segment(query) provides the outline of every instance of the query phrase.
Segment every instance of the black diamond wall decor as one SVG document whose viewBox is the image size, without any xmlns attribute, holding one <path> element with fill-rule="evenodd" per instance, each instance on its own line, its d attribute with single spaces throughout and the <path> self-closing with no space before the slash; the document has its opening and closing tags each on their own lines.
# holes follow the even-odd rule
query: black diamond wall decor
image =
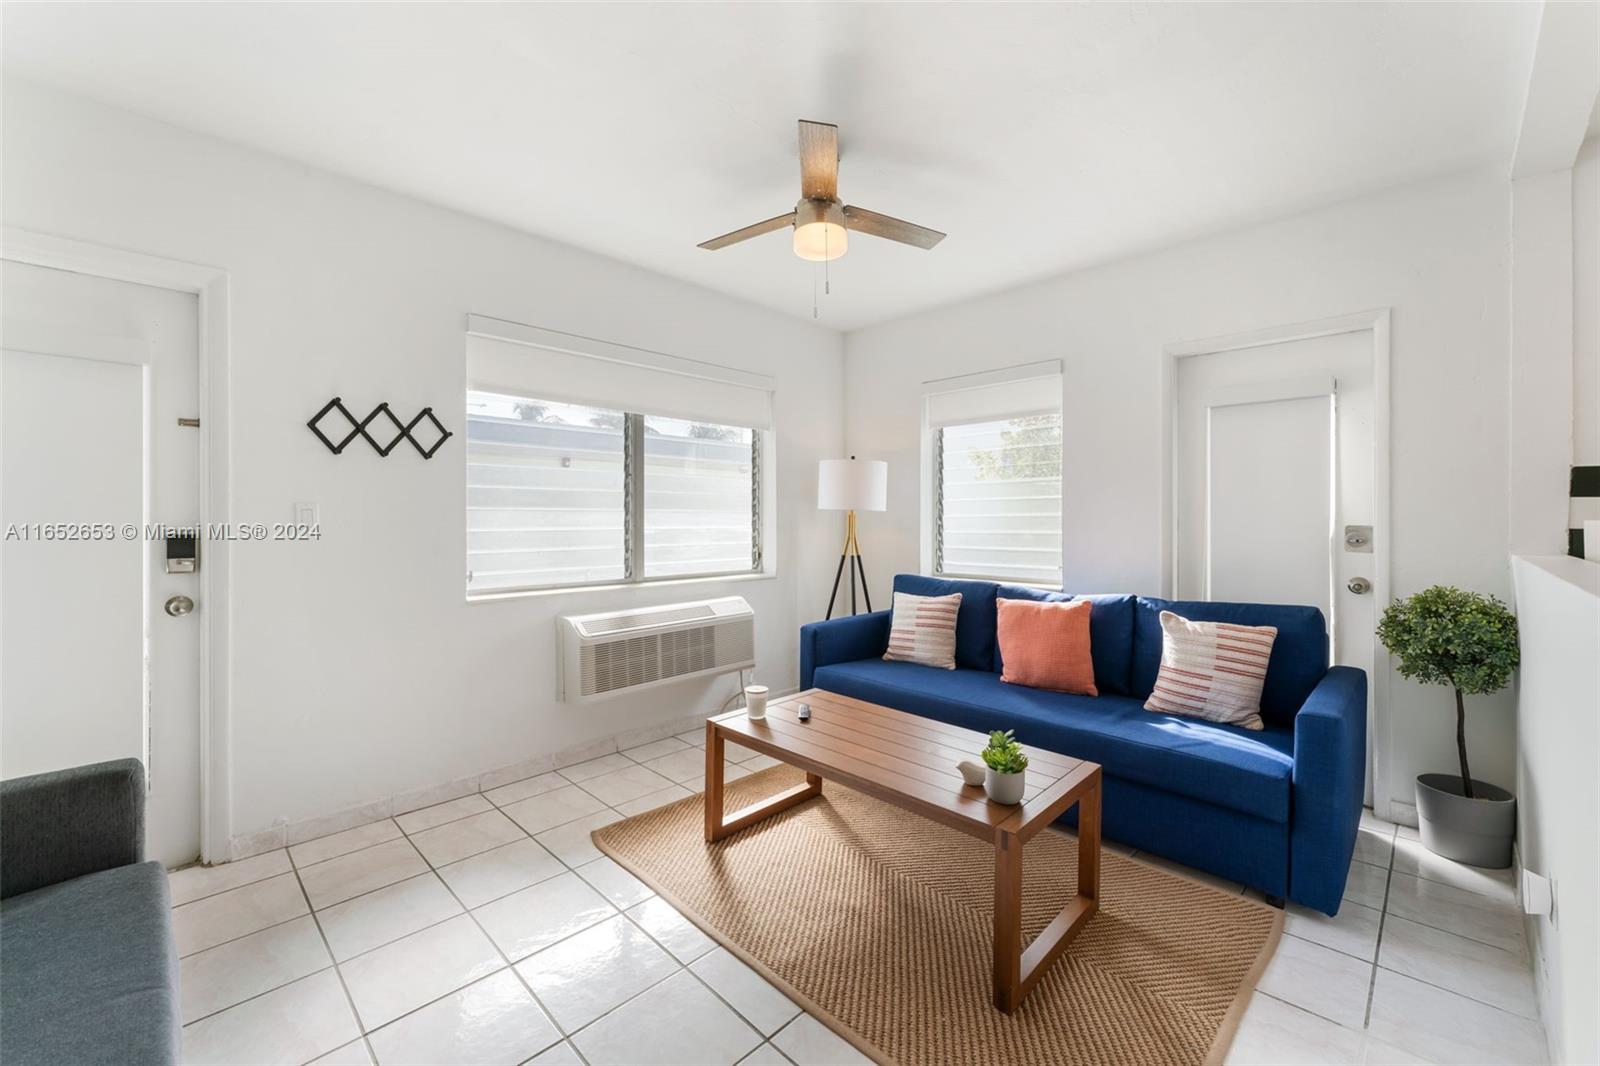
<svg viewBox="0 0 1600 1066">
<path fill-rule="evenodd" d="M 431 458 L 453 434 L 435 416 L 431 407 L 425 407 L 408 422 L 402 423 L 387 402 L 381 402 L 366 416 L 358 420 L 342 402 L 341 397 L 334 397 L 306 423 L 313 433 L 333 454 L 338 455 L 358 436 L 366 440 L 380 457 L 388 457 L 403 439 L 410 442 L 424 460 Z M 350 427 L 349 432 L 336 442 L 321 427 L 322 420 L 336 411 Z M 381 417 L 386 417 L 396 433 L 387 444 L 380 443 L 367 429 Z M 425 419 L 430 422 L 438 437 L 426 448 L 412 433 Z"/>
</svg>

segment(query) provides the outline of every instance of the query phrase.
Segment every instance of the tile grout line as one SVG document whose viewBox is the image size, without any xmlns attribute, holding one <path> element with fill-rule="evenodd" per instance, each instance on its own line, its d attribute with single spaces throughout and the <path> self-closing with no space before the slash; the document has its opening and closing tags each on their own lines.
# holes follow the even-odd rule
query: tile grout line
<svg viewBox="0 0 1600 1066">
<path fill-rule="evenodd" d="M 281 921 L 274 922 L 238 936 L 232 937 L 193 951 L 179 957 L 180 964 L 185 959 L 191 958 L 220 947 L 231 944 L 268 930 L 278 928 L 310 915 L 310 909 L 304 913 L 298 913 Z M 287 876 L 283 874 L 273 876 Z M 171 911 L 177 908 L 170 908 Z M 298 887 L 298 879 L 296 881 Z"/>
<path fill-rule="evenodd" d="M 287 846 L 283 849 L 291 864 L 291 870 L 297 872 L 302 869 L 309 869 L 316 866 L 385 845 L 402 838 L 404 834 L 403 829 L 400 836 L 391 837 L 371 844 L 363 845 L 337 854 L 302 865 L 296 862 L 290 849 L 306 844 L 313 843 L 317 840 L 326 839 L 321 837 Z M 360 829 L 386 821 L 394 822 L 392 817 L 378 820 L 361 826 L 353 827 L 353 829 Z M 340 831 L 345 833 L 351 830 Z"/>
<path fill-rule="evenodd" d="M 366 1052 L 370 1062 L 377 1062 L 377 1057 L 366 1036 L 365 1026 L 342 972 L 339 967 L 326 934 L 310 902 L 308 893 L 299 876 L 299 868 L 294 862 L 293 856 L 289 855 L 292 871 L 322 941 L 342 990 Z M 346 1045 L 341 1044 L 330 1050 L 335 1050 Z M 320 1052 L 318 1057 L 329 1052 Z"/>
<path fill-rule="evenodd" d="M 1375 969 L 1381 969 L 1406 979 L 1466 1000 L 1475 1005 L 1513 1017 L 1536 1022 L 1542 1024 L 1542 1019 L 1536 1015 L 1526 1015 L 1499 1005 L 1485 1001 L 1469 994 L 1390 967 L 1377 965 Z"/>
<path fill-rule="evenodd" d="M 568 1035 L 555 1017 L 553 1012 L 547 1007 L 528 981 L 517 968 L 516 964 L 511 961 L 508 955 L 482 925 L 471 908 L 467 908 L 456 893 L 454 889 L 442 878 L 438 878 L 445 887 L 457 904 L 462 907 L 465 914 L 473 923 L 480 933 L 489 943 L 505 964 L 505 969 L 510 971 L 521 986 L 525 989 L 536 1006 L 550 1022 L 559 1035 L 558 1040 L 547 1046 L 538 1050 L 529 1058 L 536 1057 L 541 1054 L 560 1043 L 566 1042 L 571 1046 L 582 1062 L 587 1063 L 587 1059 L 578 1048 L 567 1039 Z M 461 990 L 459 989 L 454 989 L 442 996 L 418 1007 L 414 1010 L 406 1014 L 385 1023 L 385 1026 L 394 1024 L 415 1011 L 423 1009 Z M 558 856 L 551 853 L 554 858 L 563 865 L 567 867 L 567 872 L 571 872 L 582 880 L 581 875 L 577 875 L 576 869 L 571 866 Z M 526 829 L 519 823 L 516 823 L 514 819 L 509 819 L 516 825 L 518 829 L 524 833 L 527 839 L 532 840 L 537 844 L 538 843 L 531 834 L 528 834 Z M 430 870 L 437 879 L 438 876 L 437 869 L 424 855 L 424 861 L 429 863 Z M 478 979 L 461 987 L 469 987 L 479 981 L 487 979 L 491 974 Z M 622 913 L 621 909 L 612 905 L 614 910 L 620 915 Z M 605 900 L 610 905 L 610 899 Z M 402 832 L 404 835 L 405 831 L 402 827 Z M 516 843 L 516 841 L 511 841 L 510 843 Z M 409 833 L 406 838 L 409 840 Z M 489 851 L 495 849 L 485 849 Z M 560 875 L 551 875 L 555 877 Z M 568 938 L 562 938 L 563 941 Z M 529 958 L 533 957 L 530 954 Z M 550 880 L 548 878 L 543 880 Z M 502 971 L 495 971 L 497 973 Z M 576 933 L 571 935 L 577 935 Z"/>
<path fill-rule="evenodd" d="M 1362 1026 L 1363 1035 L 1369 1033 L 1375 994 L 1378 966 L 1381 955 L 1384 928 L 1387 921 L 1390 891 L 1393 874 L 1393 851 L 1391 847 L 1389 868 L 1386 872 L 1383 904 L 1380 910 L 1379 924 L 1371 970 L 1369 976 L 1369 984 Z M 1362 1049 L 1365 1056 L 1365 1042 Z M 1391 845 L 1393 840 L 1391 833 Z"/>
<path fill-rule="evenodd" d="M 343 857 L 361 852 L 380 845 L 390 843 L 398 839 L 405 839 L 411 847 L 414 853 L 418 854 L 423 860 L 428 869 L 422 873 L 416 874 L 385 885 L 374 888 L 367 891 L 330 904 L 326 909 L 330 909 L 373 894 L 406 882 L 430 875 L 440 882 L 462 910 L 459 914 L 452 915 L 438 922 L 431 923 L 418 930 L 413 930 L 402 936 L 365 950 L 343 961 L 348 962 L 377 950 L 382 947 L 388 946 L 417 933 L 455 919 L 464 914 L 471 918 L 474 924 L 490 943 L 505 964 L 503 968 L 511 970 L 516 976 L 518 980 L 527 990 L 535 1003 L 546 1016 L 551 1020 L 561 1037 L 550 1045 L 535 1052 L 533 1057 L 543 1054 L 559 1043 L 567 1043 L 584 1063 L 588 1061 L 576 1044 L 572 1042 L 570 1038 L 576 1035 L 606 1016 L 654 988 L 674 976 L 679 972 L 688 972 L 694 980 L 708 991 L 714 998 L 723 1003 L 752 1031 L 759 1037 L 756 1049 L 752 1049 L 752 1055 L 763 1043 L 770 1043 L 770 1038 L 757 1026 L 729 1003 L 698 974 L 693 972 L 690 968 L 690 964 L 681 963 L 674 955 L 661 944 L 646 930 L 626 914 L 626 910 L 618 906 L 600 892 L 602 898 L 606 898 L 606 902 L 610 905 L 615 913 L 613 917 L 619 916 L 629 922 L 630 926 L 637 928 L 644 937 L 652 943 L 658 945 L 658 949 L 663 951 L 676 967 L 672 973 L 644 989 L 615 1006 L 598 1017 L 573 1030 L 569 1033 L 564 1030 L 560 1023 L 555 1021 L 554 1015 L 546 1008 L 542 1001 L 516 968 L 516 964 L 511 962 L 507 955 L 481 925 L 471 908 L 467 908 L 457 895 L 454 890 L 438 873 L 440 866 L 436 866 L 426 855 L 422 855 L 412 839 L 412 834 L 406 831 L 393 816 L 376 820 L 366 825 L 377 824 L 384 821 L 392 821 L 400 832 L 400 836 L 358 848 L 309 864 L 303 868 L 308 868 Z M 306 917 L 311 918 L 322 942 L 329 961 L 329 965 L 290 981 L 282 983 L 276 987 L 246 998 L 187 1024 L 193 1024 L 211 1017 L 240 1005 L 246 1003 L 296 982 L 325 972 L 331 968 L 340 982 L 341 988 L 345 995 L 346 1001 L 356 1022 L 360 1037 L 370 1058 L 376 1061 L 376 1056 L 371 1046 L 369 1037 L 376 1029 L 369 1031 L 358 1010 L 342 973 L 341 964 L 335 957 L 325 931 L 322 926 L 322 922 L 317 909 L 311 905 L 308 892 L 300 878 L 300 872 L 302 868 L 295 860 L 289 849 L 292 846 L 286 846 L 281 850 L 285 851 L 285 856 L 290 866 L 289 870 L 265 876 L 238 886 L 205 896 L 198 897 L 194 900 L 189 901 L 190 903 L 220 895 L 238 888 L 242 888 L 291 873 L 295 876 L 295 882 L 307 907 L 307 911 L 284 921 L 252 931 L 241 936 L 216 944 L 191 954 L 197 955 L 214 947 L 220 947 L 271 928 L 275 928 Z M 579 868 L 598 862 L 598 858 L 575 864 L 552 852 L 523 826 L 508 817 L 524 835 L 523 839 L 531 840 L 541 848 L 565 868 L 565 872 L 571 872 L 592 889 L 595 887 L 579 873 Z M 457 988 L 411 1010 L 385 1023 L 379 1029 L 384 1028 L 441 1000 L 462 990 Z M 521 842 L 517 840 L 513 840 L 491 847 L 454 861 L 443 865 L 448 866 L 497 849 L 498 848 Z M 602 812 L 594 811 L 540 831 L 544 833 Z M 480 811 L 465 815 L 461 819 L 454 819 L 450 822 L 440 823 L 436 826 L 430 826 L 425 829 L 416 831 L 420 833 L 426 832 L 430 829 L 433 829 L 480 814 L 490 813 L 487 811 Z M 620 817 L 627 817 L 613 807 L 597 797 L 593 797 L 602 804 L 604 810 Z M 484 796 L 494 810 L 503 813 L 502 809 L 492 799 L 488 799 L 487 795 L 481 791 L 475 794 Z M 494 974 L 490 974 L 471 982 L 461 987 L 469 987 Z M 695 958 L 692 962 L 698 961 L 715 950 L 715 945 L 712 949 Z M 682 782 L 671 782 L 675 786 L 688 789 L 688 785 Z M 779 1032 L 793 1022 L 795 1018 L 790 1018 L 784 1025 L 779 1027 Z M 554 874 L 549 878 L 543 878 L 533 884 L 540 884 L 560 874 Z M 657 895 L 653 891 L 645 899 L 637 902 L 642 903 Z M 581 788 L 581 782 L 572 782 L 562 775 L 564 780 L 569 780 L 570 784 L 575 785 Z M 806 1012 L 797 1009 L 796 1017 Z M 536 798 L 541 793 L 528 797 L 523 797 L 527 799 Z M 505 895 L 510 895 L 523 889 L 519 888 Z M 564 937 L 554 943 L 560 943 L 570 937 Z M 539 950 L 543 951 L 555 945 L 551 944 Z M 527 957 L 531 958 L 540 952 L 534 952 Z M 632 760 L 637 765 L 644 765 L 636 760 Z M 582 789 L 586 794 L 593 795 L 586 789 Z M 664 788 L 652 791 L 666 791 Z M 455 802 L 455 799 L 442 802 Z M 479 906 L 487 905 L 490 900 Z M 357 826 L 352 829 L 362 828 L 361 826 Z M 496 970 L 495 974 L 503 971 Z M 349 830 L 342 830 L 339 832 L 346 832 Z M 325 1054 L 329 1052 L 322 1052 L 318 1054 Z M 532 886 L 523 886 L 524 889 Z M 347 1046 L 341 1043 L 340 1047 Z M 532 775 L 536 777 L 544 775 Z M 506 898 L 502 896 L 496 899 Z M 776 1051 L 776 1045 L 772 1045 Z M 678 750 L 689 750 L 687 748 Z M 303 843 L 310 843 L 310 840 Z M 180 906 L 187 906 L 187 903 Z M 598 777 L 603 775 L 593 775 Z M 459 799 L 464 797 L 456 797 Z"/>
<path fill-rule="evenodd" d="M 513 963 L 509 957 L 495 940 L 481 925 L 476 916 L 471 908 L 466 908 L 451 886 L 441 878 L 439 879 L 445 886 L 457 903 L 463 907 L 464 913 L 471 917 L 474 923 L 489 941 L 496 951 L 506 963 L 508 969 L 512 971 L 527 990 L 535 1002 L 556 1027 L 557 1031 L 562 1034 L 562 1041 L 567 1042 L 586 1064 L 588 1060 L 571 1038 L 584 1031 L 612 1013 L 638 998 L 681 972 L 689 973 L 692 978 L 703 987 L 716 999 L 728 1007 L 739 1020 L 743 1022 L 758 1036 L 759 1040 L 757 1050 L 762 1043 L 767 1043 L 770 1039 L 753 1021 L 745 1016 L 741 1013 L 712 987 L 698 974 L 691 969 L 692 962 L 696 962 L 715 951 L 717 946 L 713 940 L 713 948 L 699 956 L 690 963 L 683 963 L 667 948 L 665 944 L 660 942 L 630 916 L 627 913 L 627 909 L 619 906 L 608 898 L 594 886 L 579 872 L 581 867 L 587 866 L 599 861 L 599 859 L 591 859 L 587 862 L 574 865 L 559 856 L 554 856 L 556 860 L 566 867 L 566 872 L 570 872 L 576 876 L 584 883 L 601 895 L 616 913 L 612 916 L 602 920 L 609 921 L 613 918 L 619 916 L 624 920 L 628 922 L 630 926 L 637 929 L 649 942 L 655 945 L 676 965 L 676 969 L 671 973 L 662 978 L 660 981 L 655 982 L 619 1003 L 583 1025 L 568 1032 L 555 1018 L 553 1012 L 546 1008 L 543 1002 L 529 984 L 525 978 L 517 968 L 518 963 Z M 550 948 L 594 927 L 595 926 L 591 925 L 583 930 L 578 930 L 568 936 L 546 945 L 519 961 L 524 962 L 540 953 Z M 661 898 L 652 889 L 649 894 L 644 900 L 640 900 L 633 904 L 635 906 L 646 901 L 651 898 Z M 536 844 L 540 843 L 530 834 L 527 834 L 526 829 L 519 824 L 521 823 L 517 823 L 519 829 L 526 834 L 528 839 L 532 839 Z M 437 877 L 438 867 L 433 866 L 431 861 L 424 856 L 424 861 L 429 862 L 431 872 Z M 619 814 L 621 813 L 607 803 L 604 808 L 614 814 Z M 439 1001 L 437 999 L 415 1009 L 420 1011 L 424 1007 Z M 793 1021 L 793 1017 L 785 1022 L 785 1026 L 780 1026 L 779 1031 Z M 385 1026 L 393 1024 L 401 1019 L 397 1018 L 392 1021 L 385 1023 Z M 402 826 L 402 832 L 409 841 L 410 834 L 405 831 Z M 538 1054 L 542 1054 L 549 1048 L 545 1048 L 535 1053 L 535 1058 Z M 570 782 L 578 787 L 582 788 L 582 782 Z M 797 1007 L 797 1015 L 805 1013 L 804 1010 Z M 446 996 L 453 994 L 460 989 L 456 989 L 449 993 L 446 993 Z M 571 821 L 576 821 L 589 815 L 583 815 Z M 405 939 L 401 937 L 389 943 L 396 943 L 400 939 Z M 536 883 L 541 883 L 551 878 L 546 878 Z M 636 766 L 644 764 L 635 761 Z M 594 797 L 601 802 L 604 803 L 598 796 Z M 585 793 L 590 794 L 587 789 L 584 789 Z M 601 813 L 597 811 L 590 813 L 595 814 Z M 452 918 L 459 917 L 459 915 L 453 915 Z M 496 850 L 491 848 L 484 851 Z M 607 857 L 602 854 L 600 858 Z M 468 987 L 473 983 L 478 982 L 470 982 Z M 508 843 L 516 843 L 516 840 Z M 476 854 L 482 854 L 486 852 L 480 852 Z M 440 999 L 446 998 L 442 996 L 438 998 Z M 757 1049 L 751 1049 L 753 1053 Z M 560 875 L 551 875 L 553 877 Z M 517 891 L 522 891 L 522 889 L 518 889 Z M 765 982 L 770 985 L 771 982 Z M 506 845 L 497 845 L 500 846 L 508 846 Z M 598 777 L 603 775 L 595 775 Z M 457 861 L 465 861 L 464 859 Z M 514 894 L 514 892 L 506 894 Z M 413 934 L 405 934 L 409 936 Z M 482 980 L 487 978 L 479 978 Z M 405 1014 L 400 1017 L 405 1017 Z M 597 925 L 601 923 L 594 923 Z M 433 928 L 431 926 L 426 928 Z M 446 919 L 447 921 L 452 919 Z"/>
<path fill-rule="evenodd" d="M 711 943 L 712 947 L 688 962 L 682 962 L 663 941 L 656 937 L 640 923 L 627 913 L 631 907 L 622 910 L 623 915 L 636 925 L 646 937 L 654 943 L 670 957 L 679 964 L 681 969 L 689 974 L 698 982 L 714 997 L 754 1030 L 761 1037 L 763 1044 L 771 1039 L 753 1020 L 745 1015 L 704 978 L 693 970 L 694 965 L 720 950 L 726 951 L 725 947 L 695 926 L 696 930 L 700 932 Z M 652 889 L 650 896 L 631 906 L 636 907 L 653 898 L 657 899 L 677 913 L 685 921 L 693 927 L 693 923 L 679 913 L 676 907 L 661 897 Z M 793 1005 L 792 1000 L 785 994 L 770 982 L 752 969 L 751 971 L 761 982 L 781 995 Z M 728 955 L 742 966 L 746 965 L 729 951 Z M 804 1009 L 795 1004 L 797 1015 L 806 1013 Z M 793 1020 L 792 1016 L 790 1019 L 786 1020 L 783 1026 L 779 1026 L 779 1031 Z M 625 1005 L 620 1003 L 618 1007 Z M 631 998 L 625 1003 L 633 1000 Z"/>
<path fill-rule="evenodd" d="M 330 958 L 328 964 L 306 974 L 301 975 L 250 995 L 235 1002 L 206 1014 L 182 1023 L 181 1028 L 186 1028 L 208 1020 L 237 1007 L 257 1000 L 291 985 L 334 969 L 335 965 Z"/>
<path fill-rule="evenodd" d="M 468 795 L 481 796 L 490 807 L 486 810 L 474 811 L 462 816 L 427 826 L 414 832 L 422 833 L 452 825 L 468 819 L 486 814 L 500 812 L 498 807 L 482 793 L 472 793 Z M 443 803 L 453 803 L 468 797 L 459 797 L 455 800 L 445 801 Z M 405 815 L 391 817 L 399 827 L 399 818 Z M 403 835 L 409 836 L 411 832 L 400 827 Z M 418 811 L 432 809 L 430 808 L 419 808 Z M 411 811 L 406 814 L 417 813 L 417 811 Z M 441 806 L 445 804 L 438 804 L 434 806 Z"/>
<path fill-rule="evenodd" d="M 1405 915 L 1395 914 L 1395 918 L 1439 932 L 1460 938 L 1481 946 L 1490 948 L 1511 954 L 1515 953 L 1499 945 L 1416 918 Z M 1385 915 L 1387 918 L 1387 908 L 1388 892 L 1386 887 L 1385 909 Z M 1531 968 L 1531 957 L 1525 957 L 1521 961 L 1528 962 Z M 1408 876 L 1403 873 L 1398 876 Z"/>
<path fill-rule="evenodd" d="M 185 958 L 229 944 L 264 931 L 290 923 L 308 915 L 311 916 L 318 929 L 330 962 L 330 966 L 322 968 L 252 996 L 222 1009 L 223 1011 L 255 999 L 300 980 L 323 973 L 330 967 L 335 970 L 362 1035 L 363 1044 L 371 1055 L 371 1047 L 368 1038 L 370 1034 L 366 1029 L 355 1006 L 348 987 L 345 983 L 340 969 L 341 963 L 334 958 L 330 943 L 322 926 L 320 912 L 310 906 L 309 896 L 300 878 L 301 870 L 366 850 L 397 839 L 405 839 L 419 855 L 421 850 L 416 848 L 414 836 L 447 826 L 480 815 L 496 812 L 504 814 L 503 808 L 493 800 L 488 798 L 487 793 L 481 791 L 467 794 L 483 796 L 490 806 L 489 810 L 474 811 L 452 819 L 411 832 L 400 826 L 396 818 L 379 819 L 369 825 L 384 821 L 393 821 L 401 834 L 389 840 L 365 846 L 309 864 L 305 867 L 300 866 L 289 852 L 289 846 L 283 849 L 289 862 L 289 870 L 274 874 L 267 874 L 254 880 L 226 889 L 196 897 L 179 906 L 185 906 L 218 896 L 281 876 L 285 873 L 295 873 L 296 883 L 308 908 L 307 912 L 274 924 L 208 947 Z M 494 845 L 444 864 L 436 864 L 425 855 L 421 855 L 427 867 L 425 871 L 367 891 L 329 905 L 327 910 L 378 892 L 430 874 L 442 884 L 450 894 L 452 899 L 462 908 L 460 912 L 416 930 L 412 930 L 402 936 L 365 950 L 357 955 L 353 955 L 347 962 L 410 936 L 458 917 L 463 913 L 472 918 L 475 926 L 490 942 L 495 951 L 501 958 L 504 964 L 504 969 L 510 969 L 515 972 L 520 983 L 526 988 L 533 1000 L 553 1023 L 555 1018 L 545 1007 L 542 1001 L 527 983 L 520 972 L 516 971 L 517 963 L 513 963 L 507 955 L 481 925 L 478 921 L 473 908 L 466 907 L 454 890 L 439 874 L 440 869 L 458 864 L 499 849 L 519 843 L 524 839 L 531 840 L 547 853 L 551 855 L 563 869 L 563 872 L 570 872 L 578 876 L 584 884 L 589 884 L 588 880 L 580 873 L 580 869 L 598 862 L 595 857 L 583 862 L 574 862 L 554 853 L 523 825 L 506 816 L 524 836 L 519 838 Z M 725 1005 L 759 1037 L 757 1047 L 749 1054 L 755 1054 L 760 1048 L 761 1044 L 769 1044 L 781 1057 L 783 1054 L 774 1041 L 777 1036 L 796 1022 L 799 1018 L 807 1013 L 802 1009 L 797 1009 L 795 1014 L 769 1036 L 751 1020 L 743 1015 L 700 975 L 693 970 L 693 965 L 708 957 L 717 949 L 714 940 L 712 948 L 687 962 L 680 962 L 664 944 L 641 926 L 627 913 L 627 909 L 607 898 L 607 903 L 611 906 L 614 913 L 607 921 L 619 914 L 629 922 L 631 926 L 638 928 L 648 941 L 656 945 L 668 955 L 676 965 L 672 973 L 611 1008 L 590 1021 L 568 1033 L 556 1022 L 555 1029 L 562 1034 L 560 1039 L 536 1052 L 533 1057 L 546 1053 L 560 1043 L 566 1042 L 580 1058 L 584 1058 L 581 1052 L 571 1038 L 584 1031 L 596 1023 L 655 988 L 681 971 L 688 971 L 698 984 L 705 988 L 717 1001 Z M 1358 859 L 1353 860 L 1385 871 L 1385 889 L 1383 901 L 1380 909 L 1379 933 L 1374 949 L 1374 957 L 1370 960 L 1362 959 L 1346 951 L 1300 937 L 1296 938 L 1328 949 L 1369 964 L 1372 968 L 1369 983 L 1366 1011 L 1363 1024 L 1363 1034 L 1370 1024 L 1371 1015 L 1375 994 L 1376 971 L 1380 968 L 1388 969 L 1397 974 L 1452 994 L 1458 995 L 1467 1000 L 1503 1012 L 1512 1017 L 1520 1017 L 1517 1012 L 1479 1000 L 1472 996 L 1443 987 L 1388 967 L 1380 967 L 1376 960 L 1381 952 L 1382 935 L 1386 927 L 1389 911 L 1389 906 L 1393 890 L 1393 877 L 1398 872 L 1395 867 L 1396 850 L 1394 846 L 1395 831 L 1391 828 L 1389 858 L 1389 864 L 1385 866 Z M 628 767 L 620 767 L 602 774 L 592 775 L 582 781 L 573 781 L 563 775 L 557 770 L 546 772 L 556 774 L 568 785 L 576 786 L 585 794 L 591 796 L 603 805 L 601 809 L 583 814 L 564 822 L 541 829 L 539 833 L 547 833 L 592 816 L 605 812 L 621 817 L 629 817 L 585 787 L 585 783 L 595 781 L 610 774 L 629 769 Z M 1495 902 L 1500 902 L 1493 897 L 1446 881 L 1437 881 L 1420 873 L 1408 875 L 1418 880 L 1441 885 L 1481 898 Z M 1492 949 L 1505 952 L 1509 956 L 1514 956 L 1514 953 L 1496 944 L 1490 944 L 1448 929 L 1441 929 L 1426 922 L 1417 922 L 1417 924 L 1453 936 L 1457 936 L 1474 943 L 1481 944 Z M 669 783 L 658 789 L 654 789 L 635 799 L 643 799 L 654 793 L 666 791 L 672 788 L 683 788 L 693 794 L 694 790 L 685 782 L 676 781 L 657 771 L 651 771 L 656 773 Z M 383 1028 L 462 990 L 458 988 L 446 994 L 403 1014 L 379 1027 Z M 494 899 L 484 901 L 477 906 L 481 907 L 535 885 L 544 883 L 560 874 L 552 874 L 548 877 L 541 878 L 528 885 L 522 886 Z M 1299 1011 L 1318 1017 L 1322 1016 L 1297 1005 L 1280 999 L 1267 993 L 1261 993 L 1279 1002 L 1283 1002 Z M 510 802 L 514 803 L 536 798 L 554 789 L 546 789 L 544 793 L 539 793 Z M 647 765 L 623 752 L 617 752 L 628 758 L 633 765 L 642 766 Z M 222 1011 L 216 1011 L 186 1024 L 194 1024 L 212 1017 Z M 484 976 L 461 987 L 470 987 L 492 975 Z M 465 797 L 457 797 L 456 799 L 443 801 L 433 806 L 456 802 Z M 644 903 L 657 894 L 652 893 L 643 900 L 637 901 L 633 906 Z M 678 751 L 695 750 L 694 746 L 686 746 Z M 529 780 L 545 775 L 536 774 L 522 780 Z M 1346 900 L 1351 904 L 1361 905 L 1357 900 Z M 554 943 L 540 948 L 541 952 L 554 945 Z M 518 782 L 510 782 L 505 785 L 496 787 L 507 787 Z M 736 766 L 741 765 L 730 759 L 729 763 Z M 534 952 L 526 958 L 531 958 L 540 952 Z M 558 784 L 557 788 L 566 787 Z M 429 808 L 418 808 L 423 811 Z M 561 940 L 569 939 L 564 936 Z M 1291 933 L 1287 935 L 1296 936 Z"/>
</svg>

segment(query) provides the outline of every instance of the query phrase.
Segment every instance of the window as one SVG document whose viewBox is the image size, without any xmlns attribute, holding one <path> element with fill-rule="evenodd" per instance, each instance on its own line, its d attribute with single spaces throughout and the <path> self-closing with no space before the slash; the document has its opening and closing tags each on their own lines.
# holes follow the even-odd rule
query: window
<svg viewBox="0 0 1600 1066">
<path fill-rule="evenodd" d="M 467 586 L 469 594 L 752 572 L 760 568 L 760 434 L 752 429 L 689 419 L 641 414 L 473 389 L 467 396 Z"/>
<path fill-rule="evenodd" d="M 1022 583 L 1059 586 L 1062 578 L 1061 495 L 1062 421 L 1058 410 L 1001 419 L 948 425 L 933 429 L 935 491 L 934 572 L 941 575 L 989 578 Z"/>
<path fill-rule="evenodd" d="M 756 478 L 755 434 L 751 429 L 645 415 L 642 419 L 644 496 L 643 531 L 644 579 L 751 570 L 756 564 L 756 519 L 759 484 Z"/>
</svg>

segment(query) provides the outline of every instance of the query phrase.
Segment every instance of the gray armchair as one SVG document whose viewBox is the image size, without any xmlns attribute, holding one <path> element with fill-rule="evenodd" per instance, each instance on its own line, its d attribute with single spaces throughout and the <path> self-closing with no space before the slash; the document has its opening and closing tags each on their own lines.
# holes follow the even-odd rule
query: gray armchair
<svg viewBox="0 0 1600 1066">
<path fill-rule="evenodd" d="M 177 951 L 173 940 L 166 873 L 159 862 L 144 862 L 144 773 L 137 760 L 120 760 L 0 782 L 0 1046 L 0 1060 L 9 1066 L 73 1063 L 170 1064 L 178 1061 L 181 1045 Z"/>
</svg>

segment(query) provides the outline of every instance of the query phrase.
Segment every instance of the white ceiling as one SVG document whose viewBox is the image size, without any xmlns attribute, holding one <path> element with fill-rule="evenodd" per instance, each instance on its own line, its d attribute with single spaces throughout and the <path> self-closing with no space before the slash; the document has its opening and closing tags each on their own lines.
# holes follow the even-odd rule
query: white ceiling
<svg viewBox="0 0 1600 1066">
<path fill-rule="evenodd" d="M 821 323 L 845 331 L 988 290 L 1440 173 L 1509 161 L 1526 88 L 1541 5 L 1510 3 L 1056 5 L 160 4 L 4 4 L 4 67 L 17 74 L 619 258 L 810 319 L 817 267 L 795 258 L 782 232 L 714 253 L 696 249 L 697 241 L 787 210 L 799 196 L 794 120 L 804 117 L 841 125 L 841 198 L 950 233 L 931 253 L 860 236 L 831 268 L 832 295 L 821 297 Z"/>
</svg>

